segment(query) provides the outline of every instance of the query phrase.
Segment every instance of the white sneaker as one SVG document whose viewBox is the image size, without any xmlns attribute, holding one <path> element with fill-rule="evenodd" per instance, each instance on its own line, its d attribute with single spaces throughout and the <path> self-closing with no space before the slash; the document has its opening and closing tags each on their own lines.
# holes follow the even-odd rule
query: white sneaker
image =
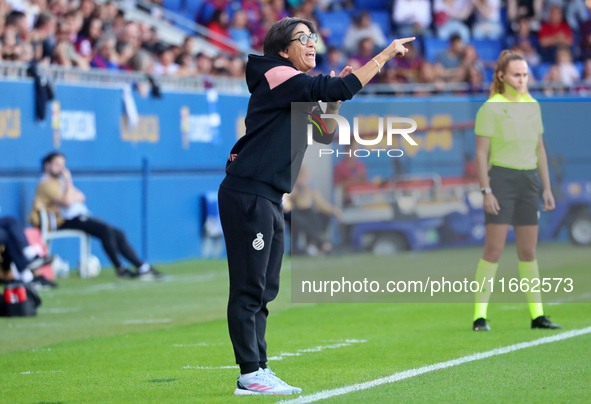
<svg viewBox="0 0 591 404">
<path fill-rule="evenodd" d="M 280 380 L 274 376 L 272 376 L 260 367 L 259 369 L 253 376 L 246 378 L 241 375 L 238 378 L 237 383 L 237 387 L 234 393 L 236 395 L 285 395 L 292 394 L 297 392 L 301 392 L 301 389 L 296 389 L 287 385 L 283 385 L 279 383 Z"/>
<path fill-rule="evenodd" d="M 302 393 L 302 389 L 288 385 L 288 384 L 276 376 L 276 375 L 270 368 L 269 366 L 262 370 L 266 373 L 268 377 L 276 380 L 280 385 L 284 387 L 291 388 L 293 391 L 293 393 Z"/>
</svg>

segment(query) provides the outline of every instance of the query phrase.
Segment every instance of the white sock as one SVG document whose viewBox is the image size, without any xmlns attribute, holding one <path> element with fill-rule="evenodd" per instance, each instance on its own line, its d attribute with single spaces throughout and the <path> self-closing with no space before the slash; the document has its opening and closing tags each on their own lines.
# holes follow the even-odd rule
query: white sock
<svg viewBox="0 0 591 404">
<path fill-rule="evenodd" d="M 31 261 L 38 255 L 35 247 L 31 246 L 28 246 L 23 249 L 23 254 L 28 261 Z"/>
<path fill-rule="evenodd" d="M 258 370 L 250 373 L 242 374 L 241 373 L 241 377 L 245 379 L 247 379 L 255 376 L 258 371 Z"/>
<path fill-rule="evenodd" d="M 20 273 L 21 280 L 25 283 L 28 283 L 32 281 L 34 277 L 33 273 L 28 269 L 27 269 Z"/>
<path fill-rule="evenodd" d="M 150 264 L 146 263 L 143 263 L 138 269 L 138 270 L 140 274 L 148 272 L 150 269 Z"/>
</svg>

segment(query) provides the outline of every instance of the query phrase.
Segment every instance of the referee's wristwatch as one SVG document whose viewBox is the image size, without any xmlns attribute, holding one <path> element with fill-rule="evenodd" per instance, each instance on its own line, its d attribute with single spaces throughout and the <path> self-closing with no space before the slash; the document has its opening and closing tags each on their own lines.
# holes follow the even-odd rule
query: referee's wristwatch
<svg viewBox="0 0 591 404">
<path fill-rule="evenodd" d="M 485 195 L 492 193 L 492 189 L 489 187 L 485 188 L 481 188 L 481 192 L 484 196 Z"/>
</svg>

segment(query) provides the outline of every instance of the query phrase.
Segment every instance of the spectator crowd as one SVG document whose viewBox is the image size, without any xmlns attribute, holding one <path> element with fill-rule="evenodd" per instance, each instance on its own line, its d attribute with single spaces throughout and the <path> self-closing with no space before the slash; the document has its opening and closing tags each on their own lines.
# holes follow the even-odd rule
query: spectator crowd
<svg viewBox="0 0 591 404">
<path fill-rule="evenodd" d="M 128 20 L 115 1 L 100 3 L 90 0 L 0 0 L 0 59 L 27 62 L 33 60 L 65 66 L 141 71 L 158 76 L 193 76 L 199 74 L 240 78 L 244 76 L 245 56 L 252 49 L 261 52 L 265 32 L 275 22 L 286 16 L 301 17 L 315 22 L 320 36 L 317 46 L 317 67 L 311 74 L 339 72 L 346 64 L 358 69 L 395 37 L 417 36 L 406 57 L 393 59 L 372 82 L 390 84 L 407 83 L 443 85 L 447 83 L 467 83 L 471 92 L 486 92 L 484 83 L 491 81 L 494 59 L 483 60 L 478 54 L 484 44 L 497 44 L 498 49 L 512 49 L 525 55 L 531 70 L 530 80 L 557 83 L 564 87 L 547 91 L 587 91 L 591 85 L 591 0 L 382 0 L 383 8 L 376 7 L 373 0 L 371 10 L 364 9 L 366 2 L 354 0 L 200 0 L 195 12 L 187 16 L 214 33 L 208 40 L 220 50 L 216 57 L 197 51 L 196 36 L 187 36 L 182 45 L 166 45 L 159 40 L 157 30 L 146 23 Z M 448 46 L 429 58 L 427 48 L 437 41 Z M 351 20 L 344 30 L 338 30 L 338 18 L 344 15 Z M 151 0 L 156 5 L 168 7 L 167 0 Z M 194 0 L 179 0 L 184 7 Z M 387 21 L 373 19 L 387 15 Z M 159 18 L 167 18 L 166 14 L 158 13 Z"/>
</svg>

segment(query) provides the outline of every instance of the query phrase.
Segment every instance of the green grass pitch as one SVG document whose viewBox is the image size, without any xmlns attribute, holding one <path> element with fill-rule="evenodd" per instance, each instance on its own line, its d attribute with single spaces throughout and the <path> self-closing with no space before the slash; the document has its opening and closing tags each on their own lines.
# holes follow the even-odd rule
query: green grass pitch
<svg viewBox="0 0 591 404">
<path fill-rule="evenodd" d="M 60 289 L 41 293 L 44 302 L 37 318 L 0 318 L 0 403 L 181 403 L 276 402 L 293 396 L 233 397 L 237 375 L 225 319 L 228 284 L 225 261 L 193 261 L 160 266 L 172 279 L 162 283 L 116 280 L 112 270 L 105 269 L 98 278 L 85 280 L 74 277 L 62 280 Z M 591 296 L 587 293 L 573 303 L 545 305 L 546 313 L 565 328 L 561 331 L 531 330 L 525 295 L 521 304 L 492 303 L 488 310 L 492 333 L 471 332 L 472 304 L 421 304 L 291 304 L 290 299 L 290 263 L 287 259 L 284 265 L 281 294 L 270 306 L 268 339 L 270 365 L 277 374 L 289 383 L 303 388 L 305 395 L 378 379 L 399 372 L 565 332 L 591 326 Z M 327 399 L 326 403 L 459 402 L 524 403 L 589 402 L 591 383 L 591 333 L 427 373 L 404 380 Z M 538 248 L 541 275 L 591 271 L 590 249 L 561 244 L 544 244 Z M 439 265 L 453 257 L 474 268 L 481 253 L 480 247 L 401 255 L 396 262 L 403 266 L 407 261 L 418 268 Z M 500 265 L 516 264 L 515 246 L 508 246 Z M 352 259 L 348 257 L 336 257 L 335 266 Z"/>
</svg>

